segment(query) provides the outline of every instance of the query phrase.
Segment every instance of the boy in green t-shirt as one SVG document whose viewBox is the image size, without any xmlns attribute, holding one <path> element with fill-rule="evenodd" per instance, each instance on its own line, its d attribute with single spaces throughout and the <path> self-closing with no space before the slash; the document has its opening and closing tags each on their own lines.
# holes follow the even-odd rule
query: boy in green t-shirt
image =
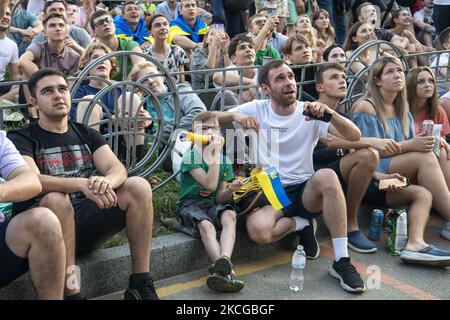
<svg viewBox="0 0 450 320">
<path fill-rule="evenodd" d="M 234 177 L 230 160 L 222 154 L 222 139 L 217 118 L 212 112 L 204 112 L 196 115 L 193 119 L 193 133 L 210 136 L 210 143 L 202 145 L 200 141 L 194 141 L 194 147 L 183 155 L 180 172 L 180 186 L 179 199 L 177 203 L 177 217 L 186 227 L 194 229 L 195 233 L 199 234 L 210 259 L 214 262 L 208 269 L 211 275 L 207 279 L 207 284 L 211 289 L 222 292 L 238 292 L 245 286 L 242 281 L 234 279 L 235 274 L 230 259 L 234 245 L 236 233 L 236 212 L 233 205 L 232 198 L 233 192 L 242 186 L 242 182 L 238 180 L 232 181 Z M 222 229 L 219 243 L 216 237 L 216 229 Z M 233 182 L 227 186 L 228 181 Z"/>
</svg>

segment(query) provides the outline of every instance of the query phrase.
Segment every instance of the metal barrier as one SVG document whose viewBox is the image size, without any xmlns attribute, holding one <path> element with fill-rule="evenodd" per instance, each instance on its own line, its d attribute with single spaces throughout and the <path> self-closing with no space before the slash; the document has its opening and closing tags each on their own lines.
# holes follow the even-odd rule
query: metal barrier
<svg viewBox="0 0 450 320">
<path fill-rule="evenodd" d="M 102 126 L 107 130 L 104 135 L 114 152 L 119 153 L 119 139 L 124 139 L 126 151 L 123 161 L 130 174 L 142 176 L 148 176 L 158 168 L 168 157 L 174 145 L 174 138 L 180 126 L 179 122 L 181 113 L 180 96 L 187 94 L 223 94 L 227 91 L 235 91 L 237 99 L 241 104 L 244 89 L 256 89 L 256 98 L 263 98 L 259 92 L 257 84 L 244 85 L 241 71 L 239 85 L 228 87 L 224 84 L 210 89 L 209 74 L 221 72 L 226 82 L 226 71 L 254 69 L 259 70 L 260 66 L 199 70 L 174 73 L 169 73 L 162 64 L 152 57 L 143 53 L 125 51 L 110 53 L 94 60 L 76 77 L 70 77 L 69 81 L 74 82 L 71 91 L 72 96 L 84 82 L 93 79 L 106 82 L 107 86 L 98 92 L 89 103 L 87 110 L 83 118 L 83 123 L 87 123 L 96 105 L 100 106 L 107 117 L 89 125 L 92 126 Z M 110 58 L 123 56 L 121 70 L 128 70 L 128 57 L 134 55 L 139 56 L 155 65 L 160 73 L 156 75 L 147 75 L 135 82 L 126 81 L 127 72 L 123 72 L 122 81 L 114 82 L 88 75 L 90 71 L 103 61 Z M 139 107 L 152 104 L 157 114 L 157 119 L 152 119 L 157 125 L 156 130 L 142 133 L 129 129 L 137 126 L 138 122 L 148 119 L 137 114 L 128 117 L 125 112 L 121 113 L 117 110 L 126 110 L 131 115 L 131 98 L 128 104 L 124 98 L 120 105 L 116 99 L 113 112 L 101 101 L 102 97 L 117 89 L 123 92 L 127 92 L 131 95 L 139 91 L 144 97 L 140 102 Z M 405 56 L 391 44 L 383 41 L 371 41 L 357 49 L 349 60 L 344 62 L 348 71 L 352 63 L 358 61 L 359 55 L 373 45 L 377 48 L 382 44 L 390 45 L 404 64 L 407 71 L 407 59 L 413 56 L 425 56 L 440 55 L 449 51 L 429 52 Z M 180 92 L 173 78 L 177 74 L 205 74 L 205 87 L 201 89 Z M 361 94 L 355 94 L 354 89 L 357 83 L 362 81 L 363 73 L 370 71 L 371 65 L 367 65 L 364 69 L 360 70 L 357 74 L 348 76 L 350 83 L 347 95 L 343 100 L 341 104 L 345 111 L 350 110 L 351 105 Z M 149 77 L 163 76 L 168 89 L 165 93 L 155 93 L 143 84 Z M 303 86 L 315 83 L 313 79 L 305 79 L 305 68 L 319 67 L 330 63 L 321 63 L 296 66 L 292 66 L 293 69 L 301 69 L 301 79 L 297 82 L 300 96 Z M 143 136 L 150 148 L 142 159 L 136 159 L 136 148 L 135 137 Z M 172 100 L 174 116 L 174 121 L 169 122 L 164 119 L 161 102 L 163 98 Z M 27 81 L 11 81 L 7 82 L 0 82 L 0 86 L 15 85 L 24 85 Z M 172 133 L 169 138 L 163 138 L 163 131 L 164 127 L 168 128 Z M 157 189 L 176 176 L 177 172 L 154 188 Z M 225 106 L 222 98 L 219 109 L 220 111 L 233 106 Z M 26 104 L 16 104 L 7 108 L 25 108 Z M 4 129 L 3 112 L 0 112 L 0 127 Z M 72 99 L 73 104 L 87 99 Z M 0 104 L 0 110 L 6 107 Z"/>
</svg>

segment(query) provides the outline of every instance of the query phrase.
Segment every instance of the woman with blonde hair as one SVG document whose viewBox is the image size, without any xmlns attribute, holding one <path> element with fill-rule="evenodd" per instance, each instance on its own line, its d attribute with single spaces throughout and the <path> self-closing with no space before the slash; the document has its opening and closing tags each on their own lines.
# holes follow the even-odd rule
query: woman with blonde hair
<svg viewBox="0 0 450 320">
<path fill-rule="evenodd" d="M 88 84 L 81 84 L 73 96 L 73 100 L 83 100 L 81 101 L 72 103 L 72 107 L 70 111 L 70 117 L 73 121 L 82 122 L 85 113 L 95 95 L 104 88 L 116 82 L 110 79 L 119 72 L 119 68 L 114 57 L 103 61 L 89 71 L 89 76 L 93 78 L 90 79 Z M 86 50 L 80 60 L 78 67 L 79 72 L 85 69 L 91 63 L 98 58 L 111 52 L 111 49 L 101 42 L 93 42 Z M 110 113 L 114 113 L 114 104 L 121 92 L 120 88 L 109 92 L 101 97 L 102 104 L 108 109 Z M 90 116 L 89 123 L 97 122 L 104 118 L 108 118 L 107 112 L 103 109 L 101 105 L 96 104 Z"/>
<path fill-rule="evenodd" d="M 408 102 L 410 110 L 414 117 L 415 125 L 415 131 L 416 135 L 420 135 L 423 120 L 432 120 L 436 124 L 442 125 L 440 144 L 440 150 L 438 159 L 448 187 L 450 191 L 450 147 L 445 140 L 445 136 L 450 133 L 450 127 L 446 112 L 438 103 L 437 92 L 437 84 L 436 79 L 432 71 L 429 67 L 418 67 L 409 71 L 406 81 L 406 86 Z"/>
<path fill-rule="evenodd" d="M 320 10 L 313 13 L 312 24 L 314 28 L 313 29 L 316 38 L 322 40 L 324 43 L 326 48 L 335 43 L 336 37 L 334 29 L 331 25 L 328 12 L 324 9 L 320 9 Z"/>
<path fill-rule="evenodd" d="M 394 178 L 405 180 L 399 173 L 404 174 L 413 184 L 406 187 L 397 188 L 392 186 L 385 192 L 379 190 L 374 182 L 369 187 L 365 197 L 368 204 L 392 207 L 408 205 L 408 241 L 400 257 L 406 262 L 450 266 L 450 253 L 426 244 L 423 237 L 431 206 L 444 218 L 447 223 L 441 235 L 450 241 L 450 193 L 447 187 L 437 159 L 433 152 L 434 138 L 429 136 L 422 136 L 414 137 L 414 120 L 408 106 L 406 97 L 404 72 L 402 64 L 399 59 L 392 57 L 384 57 L 375 62 L 370 72 L 367 93 L 355 105 L 352 110 L 351 118 L 359 128 L 363 137 L 372 138 L 376 141 L 387 138 L 390 142 L 385 151 L 380 153 L 381 160 L 374 176 L 375 180 Z"/>
<path fill-rule="evenodd" d="M 309 16 L 305 14 L 301 14 L 297 19 L 294 25 L 294 34 L 303 36 L 308 42 L 309 46 L 312 50 L 315 62 L 320 62 L 322 58 L 323 51 L 325 50 L 325 41 L 316 38 Z"/>
</svg>

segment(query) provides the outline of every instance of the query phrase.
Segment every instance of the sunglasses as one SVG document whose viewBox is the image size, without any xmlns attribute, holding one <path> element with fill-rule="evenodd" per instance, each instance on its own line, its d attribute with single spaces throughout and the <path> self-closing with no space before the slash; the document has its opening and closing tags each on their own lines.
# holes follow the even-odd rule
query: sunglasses
<svg viewBox="0 0 450 320">
<path fill-rule="evenodd" d="M 113 22 L 113 20 L 110 16 L 106 17 L 101 19 L 99 19 L 94 22 L 94 26 L 96 27 L 101 26 L 105 24 L 109 24 Z"/>
</svg>

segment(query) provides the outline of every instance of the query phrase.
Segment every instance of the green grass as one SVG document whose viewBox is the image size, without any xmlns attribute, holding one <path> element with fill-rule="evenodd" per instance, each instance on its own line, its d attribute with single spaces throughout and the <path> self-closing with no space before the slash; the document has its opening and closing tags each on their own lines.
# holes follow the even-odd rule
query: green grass
<svg viewBox="0 0 450 320">
<path fill-rule="evenodd" d="M 176 218 L 176 204 L 178 197 L 179 184 L 174 178 L 172 180 L 162 187 L 153 192 L 153 210 L 154 216 L 153 233 L 153 237 L 155 237 L 174 233 L 174 231 L 164 226 L 162 223 L 166 218 Z M 125 230 L 117 234 L 104 245 L 104 248 L 109 248 L 118 246 L 128 243 Z M 160 170 L 156 170 L 148 179 L 149 182 L 153 182 L 155 176 L 159 182 L 163 181 L 169 177 L 170 173 Z"/>
</svg>

